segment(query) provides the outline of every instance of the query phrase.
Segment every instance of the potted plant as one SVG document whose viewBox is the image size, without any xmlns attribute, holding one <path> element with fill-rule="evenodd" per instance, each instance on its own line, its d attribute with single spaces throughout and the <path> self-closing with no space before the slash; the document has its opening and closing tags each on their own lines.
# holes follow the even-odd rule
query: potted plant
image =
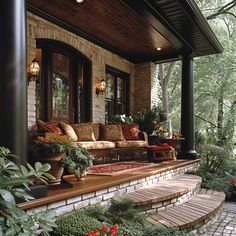
<svg viewBox="0 0 236 236">
<path fill-rule="evenodd" d="M 71 173 L 75 174 L 76 178 L 79 180 L 83 180 L 85 175 L 87 174 L 87 172 L 88 168 L 92 166 L 94 157 L 84 148 L 78 145 L 74 145 L 72 144 L 67 147 L 67 155 L 63 157 L 62 161 L 65 167 L 67 167 L 68 171 Z"/>
<path fill-rule="evenodd" d="M 151 109 L 143 109 L 141 110 L 133 117 L 134 123 L 137 123 L 142 131 L 144 131 L 148 134 L 150 134 L 155 130 L 157 129 L 159 122 L 159 109 L 158 107 L 154 107 Z"/>
<path fill-rule="evenodd" d="M 52 133 L 49 133 L 44 136 L 37 137 L 33 150 L 36 154 L 38 160 L 49 163 L 52 167 L 51 168 L 50 173 L 55 176 L 56 180 L 50 181 L 48 183 L 56 184 L 61 182 L 61 178 L 64 171 L 65 166 L 69 172 L 74 174 L 79 180 L 85 175 L 88 168 L 92 166 L 94 157 L 84 148 L 80 146 L 75 144 L 65 135 L 60 135 Z"/>
<path fill-rule="evenodd" d="M 60 135 L 53 133 L 48 133 L 43 136 L 38 136 L 35 141 L 35 143 L 33 146 L 33 151 L 35 155 L 36 159 L 43 163 L 48 163 L 52 166 L 49 172 L 51 174 L 55 177 L 55 180 L 50 180 L 49 183 L 52 184 L 59 184 L 64 171 L 64 167 L 62 161 L 62 160 L 66 155 L 67 149 L 71 142 L 69 138 L 65 135 Z"/>
</svg>

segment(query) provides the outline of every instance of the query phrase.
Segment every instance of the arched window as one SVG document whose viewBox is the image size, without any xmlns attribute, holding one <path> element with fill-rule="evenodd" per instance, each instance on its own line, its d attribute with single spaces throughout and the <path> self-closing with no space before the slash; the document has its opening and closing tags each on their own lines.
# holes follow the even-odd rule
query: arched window
<svg viewBox="0 0 236 236">
<path fill-rule="evenodd" d="M 37 51 L 36 55 L 39 60 L 41 69 L 39 82 L 36 86 L 36 117 L 45 120 L 61 120 L 72 123 L 88 121 L 91 119 L 91 65 L 90 61 L 73 48 L 58 41 L 38 39 L 37 42 Z"/>
</svg>

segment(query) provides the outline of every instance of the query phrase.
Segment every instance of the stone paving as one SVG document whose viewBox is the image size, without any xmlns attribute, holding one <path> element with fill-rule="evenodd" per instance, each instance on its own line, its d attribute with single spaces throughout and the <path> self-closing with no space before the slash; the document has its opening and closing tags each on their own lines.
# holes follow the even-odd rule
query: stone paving
<svg viewBox="0 0 236 236">
<path fill-rule="evenodd" d="M 213 225 L 207 234 L 207 236 L 236 236 L 236 203 L 225 203 L 224 206 L 224 208 L 221 214 L 218 219 Z"/>
</svg>

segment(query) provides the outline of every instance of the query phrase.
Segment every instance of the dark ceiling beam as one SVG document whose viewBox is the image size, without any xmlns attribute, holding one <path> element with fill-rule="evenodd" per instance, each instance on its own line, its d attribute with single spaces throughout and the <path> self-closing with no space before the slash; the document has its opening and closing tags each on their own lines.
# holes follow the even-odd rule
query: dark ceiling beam
<svg viewBox="0 0 236 236">
<path fill-rule="evenodd" d="M 105 49 L 122 57 L 134 63 L 136 63 L 137 62 L 133 60 L 133 57 L 125 53 L 120 50 L 110 46 L 102 41 L 98 40 L 90 35 L 73 26 L 62 20 L 49 14 L 35 6 L 27 2 L 26 5 L 26 10 L 42 18 L 47 20 L 52 23 L 81 37 Z"/>
<path fill-rule="evenodd" d="M 151 3 L 151 1 L 147 0 L 141 0 L 137 1 L 129 0 L 119 0 L 122 2 L 128 7 L 132 10 L 138 15 L 140 16 L 156 29 L 163 37 L 167 39 L 172 46 L 177 50 L 180 50 L 184 48 L 186 49 L 184 50 L 190 53 L 194 52 L 194 48 L 182 37 L 179 34 L 171 25 L 164 16 L 161 15 L 157 10 Z"/>
</svg>

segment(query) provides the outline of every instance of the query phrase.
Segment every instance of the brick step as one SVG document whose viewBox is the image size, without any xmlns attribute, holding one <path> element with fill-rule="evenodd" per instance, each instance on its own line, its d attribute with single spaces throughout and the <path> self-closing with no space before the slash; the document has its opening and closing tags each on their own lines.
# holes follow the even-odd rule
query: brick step
<svg viewBox="0 0 236 236">
<path fill-rule="evenodd" d="M 149 215 L 147 218 L 148 221 L 153 224 L 160 224 L 164 225 L 168 227 L 176 227 L 182 230 L 184 229 L 189 230 L 193 230 L 198 229 L 207 224 L 208 222 L 219 214 L 223 206 L 225 199 L 225 194 L 222 192 L 212 190 L 202 189 L 202 190 L 186 202 L 177 206 L 170 207 L 170 208 L 156 214 Z"/>
<path fill-rule="evenodd" d="M 164 210 L 169 207 L 176 205 L 188 200 L 192 196 L 197 192 L 200 191 L 201 177 L 194 175 L 183 174 L 185 175 L 174 176 L 174 178 L 159 182 L 151 187 L 147 188 L 140 189 L 133 192 L 122 195 L 119 199 L 124 198 L 128 198 L 134 201 L 135 206 L 141 210 L 145 212 L 152 212 Z"/>
</svg>

